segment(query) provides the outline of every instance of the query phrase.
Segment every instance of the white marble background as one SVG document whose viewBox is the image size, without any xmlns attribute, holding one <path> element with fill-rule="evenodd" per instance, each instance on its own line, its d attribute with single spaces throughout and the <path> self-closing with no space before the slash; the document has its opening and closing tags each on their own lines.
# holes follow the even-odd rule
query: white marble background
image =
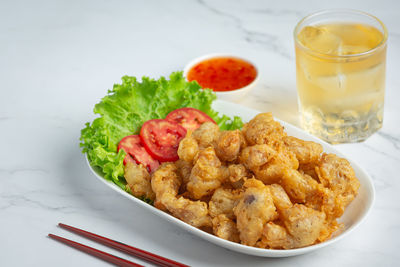
<svg viewBox="0 0 400 267">
<path fill-rule="evenodd" d="M 194 266 L 385 266 L 397 266 L 400 259 L 400 179 L 399 175 L 400 157 L 400 83 L 399 76 L 400 62 L 400 1 L 364 1 L 360 0 L 310 1 L 100 1 L 6 1 L 2 0 L 0 4 L 0 266 L 108 266 L 104 262 L 62 245 L 46 237 L 50 231 L 128 258 L 127 256 L 73 235 L 56 227 L 57 222 L 63 222 L 81 227 Z M 270 259 L 244 255 L 226 250 L 194 236 L 138 207 L 97 181 L 88 170 L 78 144 L 81 129 L 84 123 L 93 119 L 92 108 L 124 74 L 157 77 L 180 69 L 193 58 L 211 52 L 228 52 L 237 53 L 254 60 L 262 71 L 261 83 L 241 104 L 264 111 L 273 111 L 277 117 L 294 124 L 298 124 L 295 82 L 295 70 L 292 31 L 297 21 L 310 12 L 332 7 L 343 7 L 359 9 L 372 13 L 384 21 L 389 30 L 386 103 L 383 129 L 363 143 L 336 146 L 355 160 L 370 173 L 376 186 L 377 196 L 374 208 L 365 222 L 348 237 L 331 246 L 307 255 L 281 259 Z"/>
</svg>

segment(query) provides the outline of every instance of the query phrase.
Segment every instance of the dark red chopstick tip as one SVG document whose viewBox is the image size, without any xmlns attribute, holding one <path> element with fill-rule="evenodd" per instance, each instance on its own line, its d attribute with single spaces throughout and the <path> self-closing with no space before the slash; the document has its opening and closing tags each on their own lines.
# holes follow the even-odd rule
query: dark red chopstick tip
<svg viewBox="0 0 400 267">
<path fill-rule="evenodd" d="M 161 256 L 152 253 L 135 247 L 130 246 L 120 242 L 98 235 L 78 228 L 61 223 L 57 224 L 62 228 L 63 228 L 80 235 L 88 238 L 102 244 L 116 249 L 145 260 L 149 262 L 153 263 L 159 266 L 170 267 L 188 267 L 188 265 L 183 264 Z"/>
<path fill-rule="evenodd" d="M 86 253 L 118 266 L 127 267 L 143 267 L 145 266 L 141 265 L 135 263 L 105 252 L 96 249 L 68 239 L 52 234 L 48 234 L 48 238 L 49 237 L 67 245 Z"/>
</svg>

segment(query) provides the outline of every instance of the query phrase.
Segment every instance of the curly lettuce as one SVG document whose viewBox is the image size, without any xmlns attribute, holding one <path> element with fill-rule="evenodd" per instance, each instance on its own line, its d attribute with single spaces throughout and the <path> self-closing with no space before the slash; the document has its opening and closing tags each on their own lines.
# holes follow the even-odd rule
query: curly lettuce
<svg viewBox="0 0 400 267">
<path fill-rule="evenodd" d="M 94 107 L 94 113 L 101 115 L 91 123 L 86 123 L 85 128 L 81 130 L 80 144 L 83 153 L 86 153 L 92 166 L 98 166 L 102 171 L 105 178 L 112 181 L 124 190 L 128 191 L 124 177 L 124 171 L 123 160 L 126 153 L 121 149 L 117 154 L 117 147 L 120 140 L 127 135 L 138 134 L 143 123 L 150 119 L 165 118 L 168 113 L 176 109 L 184 107 L 192 107 L 201 110 L 214 119 L 222 130 L 231 130 L 241 128 L 243 124 L 240 117 L 229 118 L 225 115 L 221 115 L 210 107 L 216 96 L 210 89 L 202 89 L 197 82 L 187 82 L 181 72 L 174 72 L 170 76 L 168 81 L 164 76 L 157 80 L 145 77 L 140 81 L 131 76 L 123 76 L 121 84 L 115 84 L 105 97 Z"/>
</svg>

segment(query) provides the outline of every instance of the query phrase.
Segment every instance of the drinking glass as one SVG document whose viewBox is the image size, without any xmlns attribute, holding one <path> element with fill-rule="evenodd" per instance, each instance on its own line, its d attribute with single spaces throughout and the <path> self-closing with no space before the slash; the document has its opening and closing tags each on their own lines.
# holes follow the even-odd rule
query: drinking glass
<svg viewBox="0 0 400 267">
<path fill-rule="evenodd" d="M 302 127 L 307 131 L 330 143 L 341 143 L 362 141 L 382 127 L 384 103 L 386 55 L 386 43 L 388 35 L 385 25 L 377 18 L 364 12 L 352 10 L 327 10 L 312 14 L 302 19 L 297 25 L 294 31 L 296 58 L 296 70 L 297 88 Z"/>
</svg>

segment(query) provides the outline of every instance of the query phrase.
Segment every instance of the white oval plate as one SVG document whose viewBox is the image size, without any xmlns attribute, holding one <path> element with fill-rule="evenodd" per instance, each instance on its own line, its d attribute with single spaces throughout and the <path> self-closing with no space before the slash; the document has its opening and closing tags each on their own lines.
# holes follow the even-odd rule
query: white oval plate
<svg viewBox="0 0 400 267">
<path fill-rule="evenodd" d="M 358 195 L 348 207 L 339 221 L 344 224 L 344 229 L 341 233 L 327 241 L 322 243 L 302 248 L 286 250 L 274 250 L 257 248 L 243 245 L 225 240 L 200 230 L 138 199 L 126 192 L 110 181 L 104 179 L 100 171 L 90 165 L 89 161 L 87 160 L 88 165 L 94 174 L 98 179 L 117 192 L 133 201 L 136 204 L 148 210 L 198 236 L 215 244 L 231 250 L 246 254 L 267 257 L 284 257 L 298 255 L 310 252 L 334 243 L 346 236 L 356 228 L 365 219 L 373 204 L 375 192 L 371 178 L 366 172 L 353 161 L 344 155 L 329 144 L 319 139 L 288 123 L 278 120 L 285 128 L 288 134 L 303 139 L 318 142 L 323 146 L 325 152 L 334 153 L 349 160 L 361 184 Z M 233 103 L 218 100 L 212 105 L 216 110 L 229 116 L 240 116 L 245 122 L 251 120 L 259 111 L 241 106 Z"/>
</svg>

